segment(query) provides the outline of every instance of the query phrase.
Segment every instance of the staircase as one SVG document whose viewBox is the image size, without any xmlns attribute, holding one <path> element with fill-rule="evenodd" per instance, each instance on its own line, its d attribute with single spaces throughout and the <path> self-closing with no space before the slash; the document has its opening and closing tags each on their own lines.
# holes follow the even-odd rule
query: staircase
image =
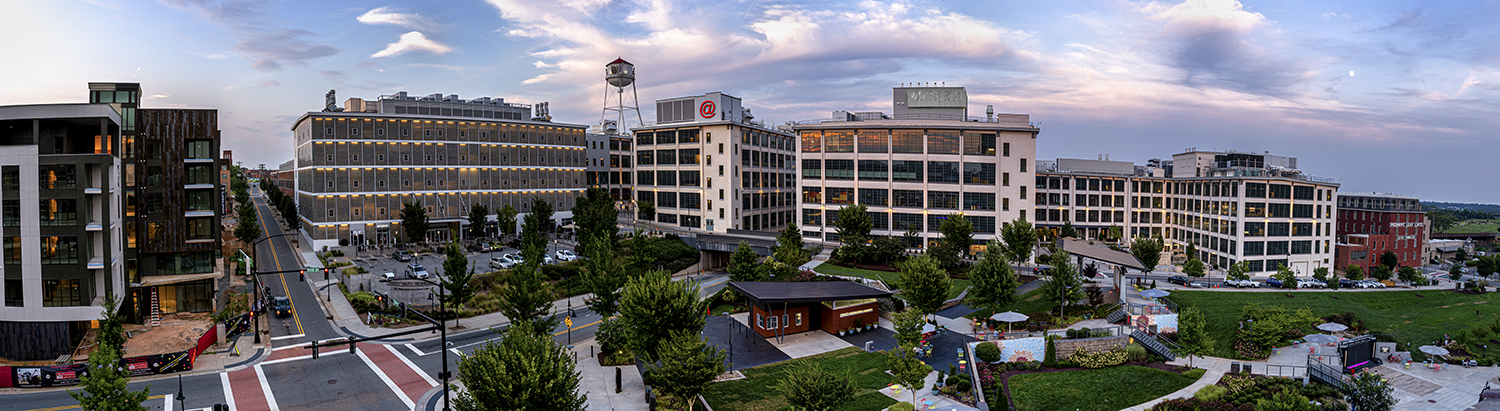
<svg viewBox="0 0 1500 411">
<path fill-rule="evenodd" d="M 1313 380 L 1327 384 L 1335 388 L 1341 389 L 1345 388 L 1344 374 L 1336 367 L 1314 361 L 1310 359 L 1308 363 L 1308 377 Z"/>
<path fill-rule="evenodd" d="M 161 311 L 159 305 L 158 287 L 152 287 L 150 294 L 151 315 L 149 321 L 149 326 L 160 326 L 161 322 Z"/>
<path fill-rule="evenodd" d="M 1127 307 L 1121 304 L 1117 309 L 1111 312 L 1105 319 L 1111 324 L 1116 323 L 1126 319 L 1128 315 Z"/>
<path fill-rule="evenodd" d="M 1176 359 L 1176 355 L 1168 345 L 1170 342 L 1159 339 L 1150 333 L 1139 329 L 1133 329 L 1130 336 L 1148 350 L 1167 359 L 1168 361 Z"/>
</svg>

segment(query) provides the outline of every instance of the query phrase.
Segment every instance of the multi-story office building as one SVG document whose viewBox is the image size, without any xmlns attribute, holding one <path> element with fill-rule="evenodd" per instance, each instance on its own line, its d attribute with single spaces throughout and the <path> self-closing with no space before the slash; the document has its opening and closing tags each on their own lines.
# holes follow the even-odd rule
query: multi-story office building
<svg viewBox="0 0 1500 411">
<path fill-rule="evenodd" d="M 1335 211 L 1338 184 L 1327 179 L 1305 175 L 1295 168 L 1295 158 L 1231 152 L 1217 153 L 1192 150 L 1174 156 L 1172 177 L 1154 167 L 1128 167 L 1122 162 L 1061 159 L 1037 176 L 1037 225 L 1055 230 L 1070 223 L 1086 238 L 1110 238 L 1114 227 L 1119 227 L 1119 238 L 1126 242 L 1136 236 L 1163 236 L 1172 250 L 1181 251 L 1189 244 L 1195 244 L 1202 262 L 1221 269 L 1240 261 L 1247 261 L 1251 272 L 1264 274 L 1285 265 L 1304 277 L 1321 267 L 1332 268 Z"/>
<path fill-rule="evenodd" d="M 1350 265 L 1359 265 L 1367 272 L 1374 266 L 1382 264 L 1381 258 L 1385 252 L 1393 252 L 1399 260 L 1399 267 L 1422 266 L 1428 237 L 1428 222 L 1419 199 L 1384 193 L 1362 192 L 1343 192 L 1338 196 L 1336 266 L 1341 268 Z"/>
<path fill-rule="evenodd" d="M 793 135 L 756 122 L 739 98 L 715 91 L 706 95 L 656 100 L 657 122 L 634 130 L 636 199 L 638 203 L 651 203 L 655 209 L 654 221 L 661 224 L 720 233 L 730 230 L 778 230 L 794 220 L 796 183 L 795 174 L 796 141 Z M 628 139 L 619 139 L 620 149 L 610 151 L 625 153 L 630 147 Z M 622 167 L 629 167 L 629 157 L 619 157 Z M 622 188 L 621 198 L 628 198 L 630 192 Z M 623 187 L 629 178 L 621 173 Z"/>
<path fill-rule="evenodd" d="M 90 103 L 111 104 L 122 113 L 122 173 L 119 177 L 124 216 L 125 271 L 130 288 L 122 310 L 132 322 L 150 322 L 164 314 L 183 312 L 209 312 L 214 310 L 217 279 L 223 276 L 222 263 L 221 218 L 226 187 L 222 178 L 227 166 L 220 161 L 220 131 L 217 126 L 218 112 L 213 109 L 155 109 L 139 107 L 140 86 L 136 83 L 89 83 Z"/>
<path fill-rule="evenodd" d="M 586 151 L 587 161 L 587 175 L 589 187 L 603 189 L 607 191 L 615 202 L 621 219 L 630 219 L 635 213 L 629 208 L 634 197 L 634 186 L 633 182 L 635 174 L 634 164 L 633 136 L 619 133 L 612 121 L 608 120 L 586 135 L 590 145 Z"/>
<path fill-rule="evenodd" d="M 3 207 L 3 283 L 4 306 L 0 308 L 0 357 L 24 361 L 51 360 L 71 352 L 102 312 L 102 301 L 107 294 L 122 295 L 126 289 L 120 192 L 121 113 L 107 104 L 51 104 L 0 107 L 0 203 Z"/>
<path fill-rule="evenodd" d="M 552 203 L 556 219 L 571 218 L 571 208 L 585 188 L 585 126 L 554 123 L 540 110 L 536 117 L 529 115 L 533 107 L 485 97 L 463 101 L 455 95 L 414 98 L 403 92 L 369 101 L 352 98 L 345 103 L 347 110 L 339 111 L 332 107 L 300 116 L 293 125 L 296 168 L 295 185 L 304 242 L 316 248 L 341 244 L 387 244 L 405 240 L 399 216 L 403 203 L 418 203 L 427 211 L 431 227 L 424 240 L 445 241 L 463 231 L 471 205 L 480 204 L 496 211 L 507 203 L 526 214 L 534 197 Z"/>
<path fill-rule="evenodd" d="M 939 239 L 939 226 L 951 214 L 962 213 L 973 225 L 977 245 L 997 237 L 1001 225 L 1014 220 L 1029 220 L 1034 198 L 1028 186 L 1034 175 L 1036 140 L 1039 130 L 1025 114 L 994 114 L 990 108 L 986 117 L 968 117 L 966 90 L 960 87 L 899 87 L 893 89 L 893 113 L 836 111 L 832 119 L 797 122 L 793 127 L 801 137 L 801 225 L 805 237 L 838 241 L 834 224 L 839 208 L 856 204 L 866 205 L 873 223 L 872 235 L 900 235 L 913 228 L 927 243 Z"/>
</svg>

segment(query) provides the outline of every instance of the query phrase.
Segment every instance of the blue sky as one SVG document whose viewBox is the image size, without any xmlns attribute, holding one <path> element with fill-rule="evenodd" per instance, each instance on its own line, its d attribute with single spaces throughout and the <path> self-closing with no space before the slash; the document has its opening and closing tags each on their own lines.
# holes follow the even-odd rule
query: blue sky
<svg viewBox="0 0 1500 411">
<path fill-rule="evenodd" d="M 87 81 L 142 82 L 148 107 L 218 108 L 226 147 L 247 165 L 275 165 L 291 157 L 289 126 L 299 114 L 320 109 L 324 92 L 369 99 L 398 91 L 499 97 L 519 103 L 549 102 L 556 121 L 596 124 L 603 104 L 602 65 L 620 56 L 638 65 L 640 99 L 648 120 L 655 99 L 721 91 L 742 97 L 759 118 L 772 123 L 828 117 L 833 110 L 890 111 L 890 87 L 915 81 L 967 86 L 973 115 L 993 104 L 998 112 L 1030 114 L 1040 124 L 1039 159 L 1098 157 L 1142 163 L 1190 148 L 1259 151 L 1296 157 L 1309 174 L 1340 179 L 1345 191 L 1383 191 L 1440 201 L 1500 203 L 1495 167 L 1500 138 L 1500 2 L 1270 1 L 820 1 L 806 2 L 751 1 L 469 0 L 364 2 L 220 0 L 6 0 L 0 7 L 11 18 L 2 29 L 9 62 L 0 69 L 10 81 L 0 92 L 0 105 L 84 101 Z"/>
</svg>

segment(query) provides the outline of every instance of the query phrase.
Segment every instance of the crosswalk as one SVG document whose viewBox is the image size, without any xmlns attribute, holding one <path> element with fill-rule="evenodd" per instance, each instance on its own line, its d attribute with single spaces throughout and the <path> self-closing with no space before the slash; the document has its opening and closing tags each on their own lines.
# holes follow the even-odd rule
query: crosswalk
<svg viewBox="0 0 1500 411">
<path fill-rule="evenodd" d="M 228 404 L 233 410 L 254 411 L 268 411 L 281 410 L 275 388 L 276 381 L 268 380 L 266 368 L 280 364 L 312 360 L 312 355 L 309 343 L 275 348 L 269 358 L 255 365 L 220 373 Z M 439 386 L 438 382 L 417 366 L 393 346 L 380 344 L 359 344 L 353 355 L 358 357 L 408 409 L 415 409 L 418 401 L 427 391 Z M 351 354 L 346 346 L 318 347 L 319 356 L 346 356 Z"/>
</svg>

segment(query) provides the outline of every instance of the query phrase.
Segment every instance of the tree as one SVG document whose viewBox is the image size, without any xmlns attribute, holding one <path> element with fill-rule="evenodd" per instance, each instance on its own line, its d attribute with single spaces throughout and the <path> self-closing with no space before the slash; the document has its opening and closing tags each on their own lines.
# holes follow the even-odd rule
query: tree
<svg viewBox="0 0 1500 411">
<path fill-rule="evenodd" d="M 914 347 L 910 346 L 900 346 L 885 353 L 888 367 L 892 375 L 896 378 L 896 382 L 907 388 L 912 395 L 913 403 L 915 403 L 917 396 L 917 391 L 925 388 L 925 378 L 931 371 L 931 367 L 925 364 L 917 358 Z"/>
<path fill-rule="evenodd" d="M 841 207 L 838 212 L 838 219 L 834 224 L 841 241 L 845 244 L 856 244 L 863 245 L 865 240 L 869 238 L 869 233 L 872 228 L 872 222 L 867 212 L 867 207 L 862 204 Z"/>
<path fill-rule="evenodd" d="M 1061 308 L 1068 302 L 1075 301 L 1086 297 L 1086 292 L 1082 286 L 1082 281 L 1071 261 L 1071 256 L 1066 252 L 1060 251 L 1053 254 L 1051 262 L 1052 267 L 1048 272 L 1040 287 L 1044 296 Z"/>
<path fill-rule="evenodd" d="M 279 209 L 283 218 L 287 223 L 290 229 L 295 232 L 300 230 L 300 224 L 299 213 L 296 202 L 291 196 L 282 196 L 284 208 Z"/>
<path fill-rule="evenodd" d="M 488 208 L 481 204 L 476 203 L 471 206 L 468 218 L 469 226 L 469 233 L 471 238 L 480 238 L 484 237 L 485 231 L 485 226 L 487 222 Z"/>
<path fill-rule="evenodd" d="M 1037 240 L 1036 232 L 1032 224 L 1023 219 L 1018 218 L 1001 228 L 1001 236 L 1005 242 L 1003 248 L 996 249 L 993 242 L 986 252 L 1003 251 L 1009 261 L 1019 264 L 1026 264 L 1030 259 Z"/>
<path fill-rule="evenodd" d="M 1376 265 L 1370 271 L 1370 277 L 1380 281 L 1386 281 L 1391 279 L 1393 273 L 1391 267 L 1383 265 Z"/>
<path fill-rule="evenodd" d="M 614 207 L 614 201 L 606 190 L 597 187 L 588 189 L 585 196 L 579 197 L 572 210 L 574 223 L 577 227 L 577 234 L 579 239 L 602 239 L 613 242 L 614 237 L 619 231 L 617 220 L 619 216 Z"/>
<path fill-rule="evenodd" d="M 1401 267 L 1398 271 L 1399 279 L 1404 282 L 1413 283 L 1422 278 L 1420 273 L 1413 267 L 1408 266 L 1406 267 Z"/>
<path fill-rule="evenodd" d="M 1467 253 L 1463 248 L 1459 248 L 1455 253 L 1456 261 L 1461 262 L 1469 260 Z"/>
<path fill-rule="evenodd" d="M 1191 366 L 1191 356 L 1205 356 L 1213 354 L 1215 341 L 1206 329 L 1206 320 L 1204 314 L 1199 310 L 1193 307 L 1183 308 L 1179 313 L 1178 328 L 1178 343 L 1180 347 L 1179 353 L 1189 356 Z"/>
<path fill-rule="evenodd" d="M 928 254 L 941 269 L 952 271 L 957 271 L 961 269 L 961 256 L 973 242 L 973 225 L 963 214 L 948 214 L 939 226 L 939 231 L 942 236 L 937 245 L 928 248 Z"/>
<path fill-rule="evenodd" d="M 742 240 L 739 244 L 735 252 L 731 255 L 728 271 L 732 281 L 765 281 L 757 266 L 758 256 L 747 242 Z"/>
<path fill-rule="evenodd" d="M 776 387 L 787 403 L 800 410 L 813 411 L 829 411 L 849 401 L 856 389 L 847 377 L 839 377 L 822 369 L 815 363 L 809 366 L 791 368 Z"/>
<path fill-rule="evenodd" d="M 687 281 L 677 282 L 672 280 L 666 271 L 654 270 L 628 280 L 622 292 L 619 307 L 621 324 L 626 331 L 626 346 L 636 354 L 651 362 L 660 358 L 661 344 L 672 336 L 673 332 L 681 330 L 697 335 L 702 332 L 705 322 L 706 302 L 700 299 L 700 286 L 695 282 Z"/>
<path fill-rule="evenodd" d="M 509 235 L 515 232 L 517 224 L 516 218 L 519 213 L 511 204 L 507 203 L 500 208 L 497 217 L 497 224 L 499 227 L 499 235 L 504 236 Z"/>
<path fill-rule="evenodd" d="M 412 203 L 404 203 L 400 212 L 401 225 L 405 235 L 405 242 L 409 244 L 415 242 L 424 241 L 429 228 L 428 216 L 425 209 L 420 202 L 414 202 Z"/>
<path fill-rule="evenodd" d="M 709 346 L 699 332 L 681 329 L 672 331 L 671 336 L 662 344 L 659 361 L 645 364 L 643 378 L 645 383 L 664 393 L 687 403 L 690 411 L 697 397 L 720 375 L 726 371 L 725 350 Z"/>
<path fill-rule="evenodd" d="M 920 311 L 913 309 L 908 309 L 892 315 L 892 321 L 898 346 L 916 346 L 922 338 L 921 330 L 926 323 L 923 319 L 923 315 Z"/>
<path fill-rule="evenodd" d="M 1393 389 L 1380 375 L 1372 373 L 1358 373 L 1352 377 L 1343 390 L 1348 399 L 1350 410 L 1367 411 L 1390 411 L 1397 402 L 1393 394 Z"/>
<path fill-rule="evenodd" d="M 1072 226 L 1071 221 L 1067 221 L 1061 229 L 1059 235 L 1064 238 L 1077 238 L 1078 234 L 1075 228 Z"/>
<path fill-rule="evenodd" d="M 1229 280 L 1249 280 L 1249 265 L 1248 261 L 1240 261 L 1229 266 L 1228 271 L 1226 277 Z"/>
<path fill-rule="evenodd" d="M 951 286 L 951 281 L 946 272 L 939 268 L 934 260 L 927 256 L 918 256 L 900 264 L 902 272 L 899 282 L 901 289 L 901 298 L 909 302 L 911 306 L 924 314 L 932 314 L 938 311 L 946 299 Z"/>
<path fill-rule="evenodd" d="M 583 251 L 584 255 L 582 281 L 584 288 L 593 296 L 585 300 L 585 304 L 594 312 L 606 318 L 617 314 L 620 295 L 620 289 L 625 285 L 627 277 L 614 257 L 610 241 L 597 237 L 583 244 Z"/>
<path fill-rule="evenodd" d="M 1160 254 L 1164 247 L 1164 240 L 1160 237 L 1154 237 L 1138 236 L 1132 239 L 1130 247 L 1130 252 L 1143 266 L 1147 267 L 1147 272 L 1154 271 L 1155 267 L 1160 264 Z"/>
<path fill-rule="evenodd" d="M 449 310 L 461 309 L 463 305 L 468 303 L 475 295 L 474 287 L 470 283 L 474 273 L 463 250 L 457 243 L 449 242 L 445 250 L 446 258 L 443 264 L 443 277 L 440 284 L 447 292 L 439 295 L 442 304 Z M 455 312 L 455 328 L 458 324 L 458 316 Z"/>
<path fill-rule="evenodd" d="M 149 386 L 140 392 L 130 391 L 127 386 L 128 380 L 128 373 L 120 364 L 119 352 L 112 347 L 100 344 L 89 357 L 88 364 L 80 379 L 83 389 L 77 392 L 69 390 L 68 395 L 78 401 L 81 409 L 85 411 L 144 411 L 149 409 L 141 404 L 151 395 Z"/>
<path fill-rule="evenodd" d="M 512 270 L 507 282 L 507 286 L 499 292 L 501 313 L 512 322 L 521 322 L 534 323 L 541 332 L 550 334 L 550 330 L 556 327 L 558 319 L 547 316 L 552 308 L 552 297 L 538 268 L 538 262 L 527 260 Z"/>
<path fill-rule="evenodd" d="M 810 260 L 805 254 L 803 248 L 805 244 L 802 238 L 802 234 L 795 223 L 787 224 L 778 236 L 778 241 L 777 245 L 773 251 L 773 256 L 779 261 L 790 266 L 798 267 Z"/>
<path fill-rule="evenodd" d="M 1282 287 L 1284 288 L 1293 289 L 1297 287 L 1296 276 L 1294 272 L 1288 267 L 1282 264 L 1278 264 L 1277 272 L 1272 277 L 1282 282 Z"/>
<path fill-rule="evenodd" d="M 1344 269 L 1344 276 L 1348 279 L 1354 281 L 1358 281 L 1363 279 L 1364 277 L 1362 268 L 1357 265 L 1351 264 Z"/>
<path fill-rule="evenodd" d="M 1199 258 L 1199 254 L 1196 245 L 1193 243 L 1189 242 L 1186 248 L 1185 255 L 1190 259 Z"/>
<path fill-rule="evenodd" d="M 234 231 L 235 237 L 243 244 L 250 245 L 260 237 L 262 230 L 258 220 L 258 215 L 252 203 L 246 202 L 239 207 L 237 216 L 238 220 L 237 226 Z"/>
<path fill-rule="evenodd" d="M 533 263 L 540 264 L 546 252 L 547 239 L 545 235 L 551 224 L 551 204 L 535 196 L 532 203 L 532 212 L 526 216 L 522 225 L 521 242 L 521 253 L 524 261 L 529 264 Z"/>
<path fill-rule="evenodd" d="M 1197 278 L 1200 278 L 1206 275 L 1204 263 L 1195 257 L 1190 257 L 1183 267 L 1183 272 L 1189 276 Z"/>
<path fill-rule="evenodd" d="M 504 338 L 487 342 L 473 353 L 458 359 L 458 378 L 467 387 L 454 397 L 454 407 L 461 411 L 545 409 L 549 410 L 580 411 L 585 410 L 586 396 L 579 392 L 580 374 L 566 349 L 558 344 L 546 331 L 551 329 L 524 322 L 512 324 L 505 332 Z"/>
<path fill-rule="evenodd" d="M 639 201 L 638 219 L 642 220 L 651 221 L 655 219 L 655 208 L 653 203 L 649 201 Z"/>
<path fill-rule="evenodd" d="M 1381 264 L 1389 269 L 1393 270 L 1400 264 L 1400 260 L 1398 256 L 1392 251 L 1385 251 L 1381 256 Z"/>
<path fill-rule="evenodd" d="M 102 305 L 104 309 L 99 322 L 99 330 L 98 345 L 112 348 L 116 353 L 123 352 L 123 347 L 126 342 L 123 329 L 125 318 L 118 310 L 119 304 L 123 299 L 116 296 L 112 293 L 107 293 Z"/>
<path fill-rule="evenodd" d="M 1326 282 L 1329 280 L 1329 269 L 1325 267 L 1319 267 L 1314 269 L 1312 277 L 1314 280 Z"/>
<path fill-rule="evenodd" d="M 992 240 L 988 243 L 986 252 L 979 262 L 970 269 L 969 274 L 972 285 L 964 302 L 968 306 L 980 309 L 986 309 L 992 312 L 1017 301 L 1016 289 L 1020 286 L 1019 280 L 1013 268 L 1001 255 L 1002 246 L 996 241 Z"/>
</svg>

